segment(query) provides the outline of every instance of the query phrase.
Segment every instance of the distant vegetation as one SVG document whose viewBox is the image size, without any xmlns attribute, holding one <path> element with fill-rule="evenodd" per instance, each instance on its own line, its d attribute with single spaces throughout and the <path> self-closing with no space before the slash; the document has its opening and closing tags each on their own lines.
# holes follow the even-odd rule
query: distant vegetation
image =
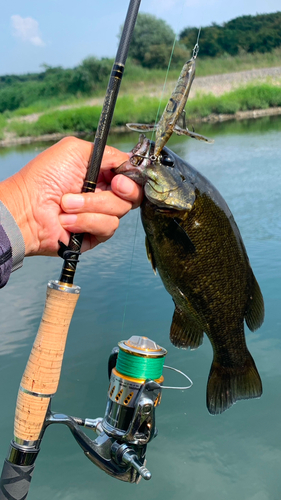
<svg viewBox="0 0 281 500">
<path fill-rule="evenodd" d="M 218 57 L 224 54 L 228 54 L 234 56 L 242 52 L 252 53 L 257 52 L 263 53 L 272 51 L 273 49 L 281 46 L 281 12 L 252 16 L 251 15 L 238 17 L 221 25 L 214 24 L 210 26 L 202 28 L 200 36 L 200 56 Z M 178 40 L 188 48 L 195 44 L 199 28 L 193 27 L 183 29 Z"/>
<path fill-rule="evenodd" d="M 108 59 L 99 59 L 91 57 L 84 60 L 81 65 L 72 69 L 64 69 L 60 67 L 51 68 L 47 66 L 43 72 L 35 74 L 15 75 L 9 75 L 0 77 L 0 112 L 7 110 L 14 110 L 20 107 L 26 107 L 37 101 L 44 99 L 59 98 L 65 99 L 74 95 L 78 96 L 89 95 L 101 88 L 108 79 L 112 65 L 112 60 Z"/>
<path fill-rule="evenodd" d="M 200 50 L 197 65 L 197 77 L 259 67 L 268 67 L 281 64 L 281 12 L 271 14 L 239 17 L 221 26 L 213 25 L 202 29 L 199 42 Z M 0 113 L 6 113 L 5 118 L 12 112 L 23 114 L 45 110 L 63 103 L 76 103 L 89 97 L 103 95 L 107 84 L 113 61 L 112 59 L 89 57 L 76 67 L 71 69 L 64 69 L 60 67 L 52 67 L 45 65 L 43 72 L 23 75 L 8 75 L 0 77 Z M 175 41 L 175 35 L 171 27 L 164 21 L 148 14 L 139 14 L 130 50 L 130 56 L 126 66 L 122 90 L 128 92 L 139 89 L 139 93 L 146 94 L 146 85 L 163 83 L 174 41 L 174 47 L 169 74 L 169 80 L 176 80 L 183 64 L 191 55 L 198 33 L 198 28 L 187 28 L 181 32 L 179 40 Z"/>
<path fill-rule="evenodd" d="M 233 114 L 240 111 L 260 109 L 264 109 L 275 106 L 281 106 L 281 88 L 277 86 L 273 86 L 266 84 L 249 85 L 224 94 L 224 95 L 217 97 L 212 94 L 199 96 L 189 101 L 186 108 L 190 129 L 192 126 L 192 121 L 199 117 L 205 117 L 213 113 L 218 114 Z M 3 123 L 2 127 L 6 126 L 8 131 L 16 133 L 19 136 L 39 136 L 45 134 L 58 133 L 62 133 L 66 134 L 76 132 L 92 133 L 96 131 L 102 107 L 94 106 L 83 107 L 49 112 L 41 115 L 36 122 L 32 123 L 15 121 L 11 121 L 8 125 Z M 162 112 L 166 103 L 163 101 L 161 109 L 158 111 L 159 101 L 157 98 L 142 97 L 136 100 L 131 96 L 123 96 L 118 99 L 113 119 L 112 126 L 124 126 L 127 122 L 134 121 L 141 123 L 153 123 L 157 115 Z"/>
</svg>

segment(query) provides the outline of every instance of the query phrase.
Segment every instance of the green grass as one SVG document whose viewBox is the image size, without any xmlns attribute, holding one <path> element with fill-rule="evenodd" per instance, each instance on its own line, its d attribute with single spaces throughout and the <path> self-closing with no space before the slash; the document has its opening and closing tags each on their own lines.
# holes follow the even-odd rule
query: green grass
<svg viewBox="0 0 281 500">
<path fill-rule="evenodd" d="M 188 102 L 186 108 L 187 116 L 198 117 L 205 117 L 213 113 L 216 114 L 234 114 L 238 111 L 243 111 L 259 109 L 265 109 L 277 106 L 281 106 L 281 87 L 275 86 L 265 83 L 261 84 L 251 84 L 239 88 L 219 96 L 214 96 L 213 94 L 199 95 Z"/>
<path fill-rule="evenodd" d="M 186 110 L 188 119 L 203 117 L 213 114 L 234 114 L 238 111 L 265 109 L 270 107 L 281 106 L 281 87 L 264 83 L 242 87 L 219 96 L 211 94 L 198 95 L 187 103 Z M 96 131 L 101 111 L 101 106 L 85 106 L 83 107 L 45 113 L 40 116 L 36 122 L 30 123 L 13 120 L 7 126 L 7 130 L 15 132 L 19 136 L 39 136 L 44 134 L 80 132 L 91 133 Z M 127 122 L 148 123 L 153 123 L 157 117 L 159 105 L 159 100 L 155 98 L 144 97 L 136 99 L 131 96 L 123 96 L 118 99 L 112 123 L 112 127 L 124 126 Z M 165 103 L 164 101 L 159 112 L 162 113 Z M 2 131 L 6 120 L 2 116 L 3 122 Z"/>
<path fill-rule="evenodd" d="M 280 66 L 281 56 L 281 48 L 277 48 L 271 51 L 263 54 L 258 52 L 252 53 L 241 53 L 236 56 L 232 56 L 226 55 L 214 58 L 200 58 L 200 51 L 197 61 L 197 67 L 196 76 L 204 76 L 220 74 L 239 71 Z"/>
<path fill-rule="evenodd" d="M 66 110 L 55 111 L 41 115 L 36 122 L 31 123 L 14 121 L 9 124 L 8 130 L 15 132 L 19 136 L 38 136 L 46 134 L 59 133 L 79 132 L 83 131 L 87 132 L 91 132 L 96 130 L 101 111 L 101 107 L 83 107 Z"/>
<path fill-rule="evenodd" d="M 0 115 L 0 140 L 2 140 L 4 136 L 4 130 L 7 124 L 7 122 L 6 117 L 1 114 Z"/>
<path fill-rule="evenodd" d="M 101 106 L 75 108 L 66 110 L 59 110 L 44 114 L 39 117 L 37 121 L 32 123 L 16 121 L 12 121 L 8 126 L 8 130 L 14 132 L 19 136 L 39 136 L 45 134 L 58 133 L 81 132 L 90 133 L 96 131 L 101 113 Z M 113 127 L 121 126 L 131 121 L 137 121 L 145 123 L 150 123 L 154 121 L 159 105 L 158 99 L 154 98 L 140 99 L 136 101 L 130 95 L 119 99 L 117 103 L 112 123 Z"/>
<path fill-rule="evenodd" d="M 87 101 L 89 98 L 84 97 L 80 98 L 73 96 L 65 96 L 64 99 L 58 97 L 54 98 L 42 99 L 35 102 L 31 106 L 19 108 L 13 111 L 6 111 L 2 113 L 6 118 L 21 117 L 26 116 L 31 114 L 45 112 L 53 108 L 53 109 L 57 108 L 61 106 L 77 106 L 82 107 L 85 101 Z"/>
</svg>

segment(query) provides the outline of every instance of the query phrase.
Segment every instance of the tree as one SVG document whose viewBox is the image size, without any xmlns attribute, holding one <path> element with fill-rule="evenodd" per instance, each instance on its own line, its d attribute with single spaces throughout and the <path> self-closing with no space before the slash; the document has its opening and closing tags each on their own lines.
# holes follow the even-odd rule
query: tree
<svg viewBox="0 0 281 500">
<path fill-rule="evenodd" d="M 240 50 L 251 53 L 256 52 L 268 52 L 281 45 L 281 11 L 276 13 L 256 15 L 256 16 L 247 15 L 238 17 L 220 26 L 215 24 L 202 28 L 199 43 L 201 56 L 208 56 L 213 57 L 221 55 L 225 53 L 232 55 L 238 54 Z M 195 39 L 197 28 L 185 28 L 180 34 L 180 41 L 188 48 Z"/>
<path fill-rule="evenodd" d="M 175 34 L 170 26 L 165 21 L 150 14 L 140 13 L 138 16 L 131 43 L 129 52 L 129 56 L 143 66 L 146 67 L 162 68 L 167 66 L 169 59 L 173 43 L 175 38 Z"/>
<path fill-rule="evenodd" d="M 212 26 L 202 28 L 200 33 L 199 44 L 199 56 L 207 56 L 214 57 L 219 55 L 223 52 L 219 42 L 220 33 L 222 28 L 214 23 Z M 180 34 L 180 40 L 185 46 L 190 48 L 194 46 L 196 42 L 198 34 L 198 28 L 194 27 L 189 28 L 185 28 Z"/>
</svg>

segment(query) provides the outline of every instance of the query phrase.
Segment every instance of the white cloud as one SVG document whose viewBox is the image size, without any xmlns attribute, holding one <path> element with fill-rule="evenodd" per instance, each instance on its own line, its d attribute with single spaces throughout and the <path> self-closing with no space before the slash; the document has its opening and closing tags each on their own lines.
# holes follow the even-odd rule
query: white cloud
<svg viewBox="0 0 281 500">
<path fill-rule="evenodd" d="M 12 15 L 11 19 L 13 31 L 12 32 L 13 36 L 20 38 L 23 41 L 27 41 L 37 46 L 45 46 L 45 44 L 40 36 L 39 25 L 37 21 L 31 17 L 23 18 L 19 15 Z"/>
</svg>

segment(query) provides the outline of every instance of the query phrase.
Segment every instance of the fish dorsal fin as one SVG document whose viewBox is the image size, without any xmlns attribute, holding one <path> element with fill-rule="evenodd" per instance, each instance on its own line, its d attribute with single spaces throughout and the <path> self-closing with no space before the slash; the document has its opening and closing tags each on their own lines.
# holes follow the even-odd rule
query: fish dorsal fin
<svg viewBox="0 0 281 500">
<path fill-rule="evenodd" d="M 186 123 L 186 114 L 185 110 L 183 110 L 177 121 L 176 125 L 180 128 L 182 129 L 186 129 L 187 128 Z"/>
<path fill-rule="evenodd" d="M 156 130 L 157 126 L 157 124 L 147 124 L 131 123 L 127 123 L 126 125 L 130 130 L 138 132 L 147 132 Z"/>
<path fill-rule="evenodd" d="M 148 239 L 146 235 L 145 240 L 145 245 L 148 259 L 151 263 L 154 272 L 156 275 L 156 263 L 154 257 L 152 248 Z"/>
<path fill-rule="evenodd" d="M 170 339 L 173 344 L 177 347 L 182 348 L 189 348 L 192 350 L 198 348 L 202 344 L 203 340 L 203 330 L 191 313 L 189 314 L 176 305 L 172 321 L 170 332 Z"/>
<path fill-rule="evenodd" d="M 251 271 L 252 277 L 252 283 L 250 293 L 249 301 L 247 305 L 247 310 L 245 316 L 246 323 L 249 329 L 253 331 L 259 328 L 263 322 L 264 318 L 264 303 L 262 294 L 260 288 L 256 279 L 253 273 Z"/>
</svg>

